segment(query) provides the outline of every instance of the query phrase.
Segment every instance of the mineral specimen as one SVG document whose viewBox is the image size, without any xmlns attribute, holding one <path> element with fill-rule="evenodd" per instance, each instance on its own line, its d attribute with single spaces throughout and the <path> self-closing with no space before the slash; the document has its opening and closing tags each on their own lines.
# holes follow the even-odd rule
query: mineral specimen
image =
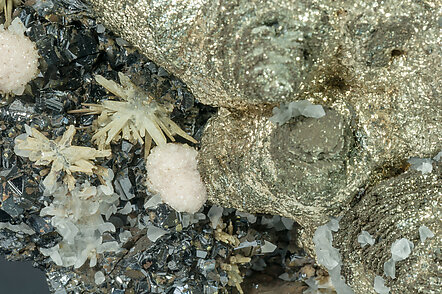
<svg viewBox="0 0 442 294">
<path fill-rule="evenodd" d="M 360 293 L 373 293 L 373 275 L 382 271 L 382 265 L 390 256 L 388 249 L 393 241 L 402 238 L 396 234 L 382 235 L 383 241 L 362 249 L 356 240 L 362 229 L 373 233 L 402 224 L 412 222 L 419 227 L 425 217 L 432 219 L 430 223 L 434 226 L 434 212 L 428 212 L 424 203 L 421 208 L 411 209 L 419 199 L 405 187 L 413 186 L 430 203 L 441 192 L 431 185 L 420 185 L 425 181 L 410 175 L 400 177 L 407 171 L 406 160 L 411 157 L 430 158 L 440 151 L 441 115 L 439 13 L 439 6 L 433 1 L 419 3 L 409 0 L 398 3 L 391 0 L 381 2 L 316 0 L 308 1 L 281 0 L 269 1 L 256 0 L 239 2 L 198 0 L 175 2 L 158 0 L 137 2 L 89 0 L 103 23 L 143 50 L 146 55 L 183 79 L 201 102 L 220 107 L 217 116 L 209 121 L 202 137 L 200 171 L 207 186 L 209 199 L 218 206 L 233 207 L 246 212 L 264 212 L 293 218 L 304 227 L 302 242 L 311 251 L 313 247 L 311 238 L 315 229 L 326 222 L 328 215 L 343 215 L 342 224 L 347 230 L 339 230 L 338 235 L 346 234 L 350 243 L 340 246 L 345 266 L 351 269 L 343 271 L 352 287 Z M 326 116 L 314 120 L 298 117 L 277 128 L 267 122 L 275 104 L 305 99 L 324 106 Z M 428 261 L 429 267 L 415 267 L 413 278 L 398 279 L 389 285 L 393 291 L 410 293 L 437 288 L 434 260 L 422 255 L 418 259 Z M 360 215 L 367 215 L 366 224 L 374 223 L 379 226 L 354 225 Z M 439 248 L 433 238 L 427 251 Z M 387 188 L 384 181 L 395 181 L 395 186 Z M 382 197 L 376 197 L 368 191 L 381 191 Z M 375 261 L 360 257 L 368 254 L 375 256 Z M 411 237 L 411 225 L 402 228 Z M 436 181 L 430 172 L 428 182 Z"/>
<path fill-rule="evenodd" d="M 401 293 L 436 292 L 441 285 L 437 266 L 440 230 L 438 225 L 440 169 L 432 162 L 433 171 L 424 175 L 407 166 L 406 161 L 409 157 L 428 158 L 440 151 L 440 86 L 438 82 L 440 59 L 438 6 L 432 2 L 398 1 L 369 2 L 357 1 L 243 1 L 233 4 L 228 1 L 114 1 L 92 0 L 104 24 L 131 40 L 173 73 L 185 78 L 197 97 L 186 100 L 179 85 L 169 78 L 170 74 L 151 62 L 139 62 L 139 57 L 124 39 L 109 36 L 107 29 L 90 18 L 82 18 L 87 9 L 80 1 L 47 1 L 34 3 L 17 13 L 26 25 L 33 24 L 29 32 L 43 52 L 42 77 L 29 84 L 35 95 L 23 97 L 23 101 L 34 101 L 38 115 L 32 121 L 59 134 L 63 126 L 76 121 L 63 110 L 78 108 L 81 102 L 96 103 L 104 97 L 91 78 L 96 74 L 116 77 L 118 72 L 129 72 L 132 80 L 152 91 L 171 94 L 176 106 L 172 117 L 199 101 L 222 107 L 203 134 L 201 158 L 203 176 L 208 184 L 209 196 L 215 204 L 238 208 L 248 213 L 260 211 L 294 218 L 303 225 L 298 239 L 309 252 L 314 231 L 330 214 L 343 216 L 339 230 L 333 234 L 334 246 L 339 247 L 343 265 L 341 271 L 352 288 L 359 293 L 374 293 L 373 280 L 382 270 L 383 263 L 391 256 L 390 247 L 395 240 L 406 238 L 415 244 L 410 257 L 397 263 L 397 279 L 385 281 L 393 292 Z M 125 202 L 110 212 L 128 211 L 127 202 L 131 202 L 131 215 L 126 217 L 112 216 L 117 230 L 111 237 L 117 237 L 130 225 L 132 238 L 125 245 L 131 250 L 121 258 L 111 254 L 104 260 L 105 282 L 97 286 L 93 278 L 96 268 L 87 273 L 50 267 L 48 277 L 53 291 L 92 291 L 98 293 L 122 293 L 130 286 L 134 292 L 148 291 L 154 293 L 188 291 L 215 293 L 230 283 L 236 287 L 242 278 L 234 264 L 222 271 L 216 259 L 231 258 L 233 248 L 268 239 L 256 238 L 256 232 L 241 230 L 242 225 L 249 226 L 248 220 L 224 208 L 222 218 L 231 220 L 214 231 L 203 211 L 194 216 L 172 212 L 163 204 L 149 206 L 146 213 L 141 203 L 146 193 L 142 184 L 144 172 L 139 148 L 133 148 L 122 140 L 121 144 L 112 144 L 115 153 L 108 164 L 120 172 L 115 183 Z M 279 103 L 306 99 L 323 106 L 327 115 L 318 119 L 298 117 L 277 128 L 268 122 L 272 107 Z M 3 132 L 0 164 L 10 167 L 16 158 L 9 149 L 10 135 L 16 133 L 16 128 L 8 124 Z M 18 216 L 21 209 L 28 220 L 29 206 L 17 209 L 16 203 L 28 197 L 17 196 L 6 199 L 3 207 Z M 280 217 L 258 217 L 257 223 L 268 230 L 286 228 Z M 141 230 L 151 225 L 166 230 L 159 243 L 151 243 Z M 370 231 L 378 242 L 362 248 L 356 240 L 362 230 Z M 419 226 L 426 224 L 436 236 L 419 244 Z M 20 238 L 5 229 L 1 236 L 9 236 L 11 248 L 24 248 Z M 75 122 L 83 126 L 92 124 L 93 116 L 85 116 Z M 54 15 L 53 8 L 61 5 L 70 8 L 68 13 Z M 8 179 L 3 185 L 20 192 L 19 186 Z M 78 139 L 84 143 L 89 139 L 88 129 Z M 19 171 L 30 172 L 29 165 L 25 161 Z M 264 268 L 263 259 L 257 259 L 255 268 Z M 249 232 L 255 238 L 243 239 Z M 197 118 L 200 127 L 206 120 Z M 5 111 L 1 115 L 16 118 Z M 336 290 L 341 280 L 334 280 Z M 32 237 L 40 244 L 44 239 Z M 56 112 L 41 115 L 41 111 Z"/>
<path fill-rule="evenodd" d="M 307 100 L 299 100 L 301 101 L 296 101 L 285 104 L 281 104 L 280 108 L 276 107 L 272 109 L 273 116 L 268 119 L 276 124 L 282 125 L 287 122 L 292 118 L 297 117 L 301 115 L 308 117 L 319 118 L 325 115 L 325 111 L 321 105 L 314 105 Z"/>
<path fill-rule="evenodd" d="M 149 154 L 152 139 L 158 145 L 166 144 L 167 140 L 164 134 L 172 141 L 175 141 L 174 136 L 178 135 L 194 143 L 198 142 L 186 133 L 167 116 L 170 110 L 156 102 L 153 98 L 131 82 L 129 78 L 119 71 L 121 86 L 115 82 L 106 79 L 100 75 L 94 76 L 97 82 L 112 93 L 125 101 L 114 101 L 110 100 L 102 101 L 101 104 L 82 104 L 90 108 L 73 111 L 70 113 L 100 114 L 98 118 L 98 128 L 95 134 L 92 138 L 97 144 L 100 149 L 106 148 L 111 142 L 115 142 L 121 138 L 129 141 L 134 144 L 138 142 L 145 145 L 145 157 Z"/>
<path fill-rule="evenodd" d="M 346 212 L 340 222 L 340 230 L 333 235 L 334 243 L 339 246 L 348 282 L 357 293 L 375 293 L 373 289 L 373 280 L 375 276 L 385 272 L 386 282 L 392 293 L 400 292 L 407 293 L 438 293 L 442 281 L 438 275 L 440 265 L 437 260 L 438 252 L 442 243 L 440 227 L 441 195 L 440 181 L 441 169 L 440 165 L 435 165 L 432 173 L 426 174 L 411 169 L 398 176 L 383 180 L 370 190 Z M 362 230 L 370 231 L 376 241 L 373 245 L 362 247 L 355 240 Z M 420 242 L 419 228 L 423 225 L 427 226 L 434 233 L 435 237 L 426 239 L 424 243 Z"/>
<path fill-rule="evenodd" d="M 332 196 L 331 202 L 348 203 L 360 188 L 374 181 L 383 171 L 399 169 L 403 161 L 413 156 L 429 156 L 440 150 L 439 135 L 440 131 L 440 86 L 430 68 L 440 68 L 440 49 L 438 45 L 438 20 L 435 6 L 416 5 L 412 0 L 398 6 L 395 1 L 385 1 L 380 5 L 365 2 L 325 1 L 245 1 L 236 5 L 223 1 L 212 3 L 208 0 L 175 2 L 157 0 L 132 2 L 89 0 L 103 24 L 115 31 L 140 48 L 146 55 L 183 79 L 199 100 L 207 104 L 221 107 L 218 117 L 212 120 L 205 130 L 202 145 L 202 174 L 208 186 L 209 199 L 220 205 L 236 207 L 249 212 L 256 211 L 283 214 L 304 223 L 297 207 L 290 212 L 288 207 L 302 206 L 298 203 L 313 193 L 304 192 L 315 185 L 302 177 L 290 173 L 297 169 L 292 165 L 276 167 L 296 181 L 283 180 L 269 171 L 275 162 L 267 148 L 269 144 L 266 140 L 272 130 L 262 122 L 271 117 L 271 110 L 276 104 L 306 99 L 337 112 L 350 127 L 343 137 L 351 146 L 351 151 L 342 151 L 356 161 L 345 160 L 346 171 L 325 161 L 321 163 L 324 174 L 332 174 L 332 170 L 350 176 L 344 181 L 351 184 L 348 198 L 336 189 L 344 180 L 333 178 L 334 187 L 326 186 L 327 180 L 308 168 L 303 174 L 313 174 L 318 190 Z M 280 140 L 281 144 L 274 147 L 284 154 L 284 159 L 301 157 L 298 147 Z M 331 123 L 327 126 L 310 127 L 324 134 L 339 123 Z M 306 217 L 320 213 L 316 202 L 305 213 Z M 422 115 L 428 108 L 435 112 L 432 116 Z M 274 186 L 291 186 L 276 192 Z M 257 185 L 253 183 L 262 183 L 271 178 L 270 184 Z M 298 166 L 308 166 L 311 162 L 301 162 Z M 295 203 L 287 203 L 301 194 Z M 262 180 L 258 172 L 266 173 Z M 233 113 L 227 119 L 225 112 Z M 403 15 L 413 15 L 414 19 Z M 285 133 L 287 139 L 293 137 Z"/>
<path fill-rule="evenodd" d="M 159 193 L 163 201 L 168 204 L 177 211 L 193 213 L 197 212 L 203 205 L 207 199 L 207 194 L 206 189 L 197 169 L 197 151 L 193 148 L 187 145 L 170 143 L 168 144 L 160 145 L 153 148 L 151 153 L 148 157 L 146 163 L 146 167 L 148 183 L 153 191 Z"/>
<path fill-rule="evenodd" d="M 24 36 L 25 28 L 23 24 L 19 18 L 15 18 L 8 29 L 4 29 L 3 25 L 0 25 L 0 94 L 11 94 L 20 95 L 24 92 L 25 86 L 29 81 L 36 77 L 38 70 L 38 61 L 39 55 L 35 45 L 28 37 Z"/>
<path fill-rule="evenodd" d="M 93 164 L 92 160 L 98 157 L 105 157 L 111 154 L 110 150 L 97 150 L 93 148 L 81 146 L 72 146 L 71 144 L 76 131 L 74 126 L 72 125 L 64 132 L 63 136 L 53 140 L 49 139 L 36 129 L 25 126 L 26 133 L 19 136 L 15 139 L 15 144 L 14 151 L 18 156 L 27 157 L 37 165 L 51 165 L 50 172 L 42 182 L 46 189 L 51 193 L 55 191 L 57 187 L 56 182 L 61 173 L 64 172 L 63 182 L 68 186 L 69 190 L 74 190 L 76 181 L 72 173 L 79 172 L 90 174 L 102 174 L 103 170 Z"/>
<path fill-rule="evenodd" d="M 58 177 L 62 171 L 66 173 L 63 178 L 63 182 L 68 186 L 69 190 L 73 190 L 75 186 L 75 179 L 72 173 L 79 172 L 90 174 L 97 174 L 101 175 L 103 170 L 92 163 L 92 160 L 97 157 L 102 157 L 111 155 L 110 150 L 97 150 L 93 148 L 81 146 L 71 146 L 72 140 L 75 134 L 75 127 L 71 125 L 62 136 L 55 140 L 50 140 L 36 129 L 25 125 L 26 133 L 19 136 L 15 139 L 15 144 L 14 151 L 18 156 L 27 157 L 38 165 L 51 165 L 50 172 L 43 181 L 43 184 L 50 194 L 55 191 L 57 187 L 56 183 Z"/>
<path fill-rule="evenodd" d="M 103 234 L 108 231 L 115 232 L 115 226 L 111 223 L 103 220 L 103 215 L 106 215 L 106 221 L 110 216 L 109 211 L 119 203 L 119 196 L 115 194 L 109 180 L 109 186 L 101 185 L 97 187 L 92 186 L 87 182 L 81 185 L 77 185 L 74 189 L 70 191 L 64 186 L 59 186 L 57 190 L 52 194 L 54 198 L 51 204 L 41 210 L 40 216 L 51 216 L 51 222 L 59 234 L 63 237 L 63 241 L 51 248 L 40 248 L 40 251 L 46 256 L 50 256 L 53 261 L 59 266 L 79 268 L 85 263 L 87 259 L 90 259 L 89 266 L 94 267 L 97 263 L 97 254 L 101 254 L 109 251 L 113 252 L 118 251 L 122 246 L 115 241 L 107 242 L 103 242 Z M 113 178 L 112 174 L 109 179 Z"/>
</svg>

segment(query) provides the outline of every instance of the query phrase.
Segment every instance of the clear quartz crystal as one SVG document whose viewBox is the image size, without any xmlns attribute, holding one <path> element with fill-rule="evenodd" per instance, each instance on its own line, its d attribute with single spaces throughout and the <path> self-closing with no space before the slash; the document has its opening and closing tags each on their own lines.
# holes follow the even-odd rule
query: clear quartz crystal
<svg viewBox="0 0 442 294">
<path fill-rule="evenodd" d="M 323 265 L 329 270 L 333 269 L 340 264 L 340 257 L 339 253 L 337 249 L 332 247 L 332 239 L 333 241 L 332 233 L 328 226 L 324 225 L 319 227 L 315 232 L 313 239 L 315 246 L 315 250 L 318 258 L 318 262 Z"/>
<path fill-rule="evenodd" d="M 95 282 L 98 285 L 102 284 L 105 280 L 105 274 L 104 276 L 103 272 L 99 271 L 97 272 L 96 272 L 94 276 Z"/>
<path fill-rule="evenodd" d="M 161 237 L 167 233 L 167 231 L 152 225 L 148 225 L 148 229 L 146 234 L 149 240 L 153 242 L 155 242 Z"/>
<path fill-rule="evenodd" d="M 284 225 L 287 230 L 292 230 L 294 224 L 294 220 L 289 218 L 283 217 L 282 216 L 281 221 Z"/>
<path fill-rule="evenodd" d="M 394 279 L 395 277 L 396 279 L 395 273 L 396 271 L 395 266 L 396 262 L 391 258 L 389 260 L 385 262 L 383 266 L 385 275 Z"/>
<path fill-rule="evenodd" d="M 329 228 L 331 231 L 336 232 L 339 230 L 339 218 L 331 217 L 329 222 L 326 224 Z"/>
<path fill-rule="evenodd" d="M 292 118 L 302 115 L 306 117 L 317 118 L 323 117 L 325 115 L 325 111 L 321 105 L 314 105 L 307 100 L 301 100 L 297 101 L 291 102 L 287 104 L 283 102 L 278 109 L 278 107 L 273 108 L 273 116 L 269 118 L 270 121 L 281 126 L 287 122 Z"/>
<path fill-rule="evenodd" d="M 131 232 L 129 231 L 124 231 L 119 234 L 119 238 L 121 243 L 126 243 L 132 236 Z"/>
<path fill-rule="evenodd" d="M 366 231 L 362 231 L 360 235 L 358 237 L 358 241 L 361 245 L 361 247 L 363 247 L 367 245 L 373 245 L 375 243 L 375 239 Z"/>
<path fill-rule="evenodd" d="M 151 208 L 156 208 L 158 205 L 159 204 L 163 203 L 162 202 L 161 196 L 159 194 L 155 194 L 144 204 L 144 208 L 146 209 Z"/>
<path fill-rule="evenodd" d="M 213 230 L 214 229 L 216 229 L 216 228 L 220 222 L 222 216 L 223 210 L 223 208 L 215 205 L 213 205 L 209 210 L 207 215 L 211 222 Z"/>
<path fill-rule="evenodd" d="M 419 231 L 420 239 L 423 244 L 427 238 L 431 238 L 434 237 L 434 233 L 427 227 L 424 225 L 423 225 L 419 227 Z"/>
<path fill-rule="evenodd" d="M 402 238 L 402 239 L 397 240 L 393 243 L 391 247 L 392 259 L 395 261 L 400 261 L 406 259 L 410 255 L 412 250 L 414 247 L 413 243 L 407 239 L 406 238 Z"/>
<path fill-rule="evenodd" d="M 334 248 L 332 242 L 333 241 L 332 230 L 337 231 L 339 228 L 339 218 L 332 218 L 327 224 L 318 227 L 315 232 L 313 237 L 313 241 L 315 245 L 315 252 L 317 256 L 318 263 L 326 267 L 329 273 L 331 281 L 335 289 L 338 294 L 354 294 L 353 290 L 347 285 L 344 278 L 340 273 L 342 263 L 340 254 L 338 249 Z"/>
<path fill-rule="evenodd" d="M 114 252 L 119 250 L 121 245 L 114 241 L 103 243 L 102 236 L 104 232 L 115 232 L 115 226 L 109 222 L 105 222 L 102 215 L 109 211 L 109 208 L 118 205 L 119 199 L 118 195 L 103 193 L 113 190 L 102 185 L 94 187 L 87 182 L 81 185 L 76 185 L 74 189 L 70 191 L 66 186 L 60 184 L 53 195 L 54 199 L 49 205 L 41 210 L 40 216 L 51 216 L 51 222 L 55 229 L 64 238 L 61 242 L 55 246 L 49 249 L 39 248 L 43 255 L 48 256 L 58 265 L 67 267 L 72 266 L 79 269 L 89 258 L 89 266 L 92 267 L 96 266 L 99 254 L 106 252 Z M 111 179 L 107 178 L 106 184 L 111 186 Z M 113 175 L 109 171 L 107 175 Z"/>
<path fill-rule="evenodd" d="M 419 158 L 413 157 L 408 160 L 408 163 L 412 164 L 411 165 L 411 169 L 418 170 L 416 171 L 421 171 L 422 174 L 431 173 L 433 168 L 432 164 L 433 162 L 433 160 L 429 158 Z"/>
<path fill-rule="evenodd" d="M 388 294 L 390 290 L 390 288 L 385 286 L 384 284 L 385 282 L 383 278 L 379 276 L 376 276 L 374 280 L 374 288 L 377 293 L 382 294 Z"/>
<path fill-rule="evenodd" d="M 242 212 L 237 210 L 235 213 L 237 215 L 241 217 L 247 218 L 248 221 L 253 224 L 254 223 L 255 223 L 257 219 L 256 215 L 244 212 Z"/>
<path fill-rule="evenodd" d="M 274 252 L 277 247 L 277 246 L 268 241 L 264 240 L 264 244 L 261 247 L 261 253 L 269 253 Z"/>
</svg>

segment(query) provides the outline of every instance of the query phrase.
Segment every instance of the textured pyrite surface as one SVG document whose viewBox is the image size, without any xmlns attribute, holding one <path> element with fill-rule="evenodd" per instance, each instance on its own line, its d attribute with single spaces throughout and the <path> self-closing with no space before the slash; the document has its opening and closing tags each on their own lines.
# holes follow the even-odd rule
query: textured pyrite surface
<svg viewBox="0 0 442 294">
<path fill-rule="evenodd" d="M 440 273 L 442 269 L 441 259 L 442 233 L 441 221 L 442 217 L 441 189 L 440 185 L 442 165 L 440 163 L 431 175 L 423 175 L 417 171 L 408 171 L 396 177 L 384 180 L 368 190 L 366 194 L 362 196 L 342 218 L 339 231 L 334 236 L 334 246 L 340 248 L 344 262 L 343 270 L 350 282 L 359 293 L 373 293 L 373 277 L 376 275 L 383 276 L 383 264 L 391 257 L 390 249 L 393 242 L 402 238 L 408 238 L 414 245 L 411 255 L 406 259 L 396 263 L 396 280 L 386 279 L 392 293 L 439 293 L 442 285 Z M 375 239 L 375 245 L 362 247 L 357 241 L 357 237 L 363 230 L 369 232 Z M 422 225 L 426 226 L 434 233 L 434 237 L 421 242 L 418 229 Z"/>
<path fill-rule="evenodd" d="M 337 111 L 327 108 L 325 116 L 319 119 L 309 118 L 298 118 L 278 128 L 264 116 L 258 116 L 254 113 L 236 112 L 221 108 L 216 119 L 211 120 L 205 129 L 200 156 L 200 167 L 205 172 L 203 176 L 214 201 L 226 207 L 237 207 L 249 212 L 264 212 L 292 217 L 303 226 L 316 225 L 327 220 L 327 215 L 337 215 L 368 178 L 366 166 L 352 149 L 355 144 L 348 121 Z"/>
<path fill-rule="evenodd" d="M 439 28 L 440 4 L 436 1 L 388 1 L 380 2 L 323 0 L 231 1 L 190 0 L 184 1 L 118 1 L 90 0 L 100 20 L 108 27 L 141 49 L 144 54 L 183 80 L 202 103 L 219 107 L 218 114 L 209 121 L 201 140 L 200 167 L 209 192 L 209 199 L 214 203 L 247 211 L 280 214 L 294 219 L 304 227 L 307 240 L 319 223 L 323 223 L 330 215 L 343 215 L 341 234 L 346 234 L 346 241 L 339 246 L 346 269 L 345 275 L 357 293 L 370 293 L 367 284 L 373 284 L 374 274 L 382 275 L 381 263 L 387 259 L 392 241 L 403 236 L 415 240 L 418 225 L 425 224 L 433 229 L 440 224 L 437 217 L 423 218 L 428 215 L 425 205 L 432 206 L 435 216 L 440 210 L 440 175 L 423 176 L 428 184 L 419 184 L 419 174 L 407 175 L 406 160 L 411 157 L 434 157 L 442 147 L 441 54 Z M 440 265 L 440 257 L 426 258 L 427 266 L 416 266 L 424 261 L 416 254 L 409 262 L 414 265 L 413 275 L 420 278 L 410 278 L 405 266 L 401 264 L 398 279 L 386 281 L 398 293 L 429 293 L 441 279 L 432 276 L 432 269 Z M 298 117 L 280 127 L 268 122 L 272 108 L 280 103 L 305 99 L 324 106 L 327 115 L 320 119 Z M 356 250 L 359 227 L 352 227 L 355 215 L 368 215 L 362 226 L 372 226 L 370 233 L 384 241 L 372 248 Z M 405 207 L 413 206 L 415 197 L 434 201 L 406 213 Z M 354 256 L 362 251 L 378 260 L 379 264 L 359 260 Z M 436 251 L 441 242 L 438 238 L 425 249 Z M 408 231 L 397 226 L 406 222 L 413 224 Z M 311 242 L 305 241 L 305 246 L 312 249 Z"/>
</svg>

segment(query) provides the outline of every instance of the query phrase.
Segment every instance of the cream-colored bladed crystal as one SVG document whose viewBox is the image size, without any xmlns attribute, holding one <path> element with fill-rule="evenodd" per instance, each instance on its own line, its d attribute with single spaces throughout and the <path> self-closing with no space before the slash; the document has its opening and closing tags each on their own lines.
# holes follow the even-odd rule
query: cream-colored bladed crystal
<svg viewBox="0 0 442 294">
<path fill-rule="evenodd" d="M 44 186 L 49 192 L 53 192 L 57 187 L 56 182 L 61 173 L 64 172 L 63 181 L 71 191 L 75 186 L 76 181 L 73 175 L 74 172 L 80 172 L 88 174 L 95 174 L 102 175 L 102 169 L 95 166 L 92 160 L 98 157 L 106 157 L 111 155 L 111 150 L 97 150 L 93 148 L 81 146 L 75 146 L 71 145 L 73 137 L 76 131 L 74 126 L 70 125 L 63 135 L 55 140 L 50 140 L 35 128 L 26 127 L 26 133 L 18 136 L 15 140 L 15 145 L 14 150 L 16 154 L 23 157 L 27 157 L 37 165 L 51 165 L 50 171 L 43 181 Z"/>
<path fill-rule="evenodd" d="M 198 142 L 185 132 L 168 117 L 170 110 L 156 102 L 151 96 L 135 85 L 123 73 L 119 72 L 119 77 L 121 85 L 113 81 L 107 79 L 100 75 L 95 76 L 96 81 L 110 92 L 124 100 L 120 101 L 107 100 L 103 101 L 99 104 L 94 104 L 84 103 L 88 108 L 71 111 L 70 113 L 100 114 L 97 120 L 99 128 L 91 139 L 97 144 L 100 150 L 106 148 L 111 142 L 116 141 L 122 138 L 129 141 L 134 144 L 138 142 L 145 145 L 145 156 L 147 157 L 150 149 L 152 138 L 156 145 L 167 144 L 166 135 L 173 143 L 175 140 L 174 136 L 178 135 L 193 143 Z"/>
</svg>

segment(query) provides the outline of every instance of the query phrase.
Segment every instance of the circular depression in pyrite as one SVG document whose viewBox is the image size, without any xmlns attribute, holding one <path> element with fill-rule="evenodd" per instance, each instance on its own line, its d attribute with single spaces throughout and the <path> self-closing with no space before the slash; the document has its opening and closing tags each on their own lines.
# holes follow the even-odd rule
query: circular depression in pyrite
<svg viewBox="0 0 442 294">
<path fill-rule="evenodd" d="M 347 184 L 346 169 L 350 148 L 353 142 L 353 138 L 346 122 L 335 110 L 327 109 L 324 117 L 318 119 L 302 117 L 294 119 L 275 129 L 271 135 L 271 142 L 270 153 L 275 163 L 279 182 L 273 185 L 276 192 L 289 195 L 304 205 L 316 205 L 323 206 L 322 197 L 330 198 L 332 204 L 334 194 Z"/>
</svg>

